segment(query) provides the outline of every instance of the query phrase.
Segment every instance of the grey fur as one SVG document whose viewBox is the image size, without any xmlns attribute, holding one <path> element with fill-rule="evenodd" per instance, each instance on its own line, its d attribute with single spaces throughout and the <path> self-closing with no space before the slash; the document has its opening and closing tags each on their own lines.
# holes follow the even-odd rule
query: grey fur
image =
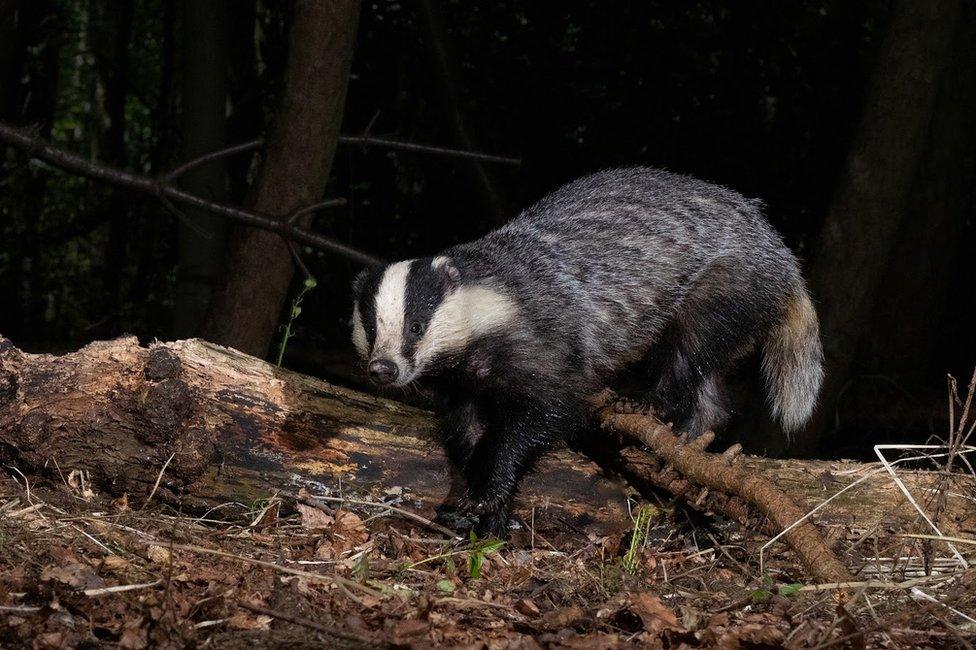
<svg viewBox="0 0 976 650">
<path fill-rule="evenodd" d="M 734 362 L 759 345 L 763 349 L 763 370 L 773 413 L 789 432 L 809 419 L 822 379 L 822 358 L 817 319 L 795 258 L 762 215 L 762 204 L 723 187 L 685 176 L 648 168 L 626 168 L 600 172 L 572 182 L 536 203 L 503 227 L 475 241 L 450 248 L 434 258 L 412 261 L 407 282 L 437 291 L 414 291 L 426 304 L 411 304 L 412 297 L 377 303 L 383 276 L 367 274 L 357 281 L 357 307 L 362 316 L 356 336 L 360 349 L 372 323 L 370 314 L 403 308 L 407 315 L 387 314 L 385 322 L 402 322 L 402 383 L 427 375 L 457 374 L 447 385 L 470 386 L 474 393 L 513 395 L 511 399 L 539 427 L 557 429 L 584 410 L 582 400 L 630 363 L 646 360 L 656 381 L 651 402 L 694 437 L 725 419 L 720 388 L 722 378 Z M 452 426 L 473 428 L 471 432 L 449 433 L 453 438 L 487 440 L 494 434 L 480 423 L 494 420 L 455 396 L 450 407 Z M 460 448 L 455 454 L 463 465 L 474 451 Z M 407 332 L 410 326 L 423 333 L 419 342 Z M 507 476 L 493 478 L 511 492 Z M 504 409 L 505 400 L 496 399 L 490 410 Z M 419 362 L 412 355 L 420 348 L 426 357 Z M 531 435 L 515 427 L 513 437 Z M 376 355 L 370 339 L 366 356 Z M 444 321 L 457 326 L 445 334 Z"/>
</svg>

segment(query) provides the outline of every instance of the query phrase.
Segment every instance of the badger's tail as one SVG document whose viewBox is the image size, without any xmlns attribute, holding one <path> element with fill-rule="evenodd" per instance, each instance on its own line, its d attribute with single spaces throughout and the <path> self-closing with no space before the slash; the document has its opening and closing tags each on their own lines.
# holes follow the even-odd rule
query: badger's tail
<svg viewBox="0 0 976 650">
<path fill-rule="evenodd" d="M 804 425 L 812 414 L 823 378 L 823 354 L 819 334 L 819 322 L 811 300 L 802 281 L 798 281 L 791 292 L 785 296 L 780 319 L 771 329 L 764 343 L 762 367 L 772 414 L 781 424 L 785 432 L 790 433 Z"/>
</svg>

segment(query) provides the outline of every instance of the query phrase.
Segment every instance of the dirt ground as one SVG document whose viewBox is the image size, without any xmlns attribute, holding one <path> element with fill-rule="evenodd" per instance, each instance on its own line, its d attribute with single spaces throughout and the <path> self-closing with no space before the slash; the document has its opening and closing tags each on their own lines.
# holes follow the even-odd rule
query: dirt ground
<svg viewBox="0 0 976 650">
<path fill-rule="evenodd" d="M 197 518 L 167 508 L 94 493 L 79 473 L 46 483 L 8 466 L 0 477 L 0 640 L 2 647 L 463 647 L 467 648 L 764 647 L 972 647 L 976 642 L 976 581 L 971 566 L 976 560 L 976 544 L 959 542 L 959 558 L 925 539 L 900 537 L 900 531 L 848 531 L 833 543 L 861 582 L 842 588 L 804 583 L 804 573 L 785 546 L 773 545 L 760 568 L 758 548 L 767 541 L 728 522 L 702 517 L 671 503 L 632 505 L 633 531 L 617 538 L 599 537 L 571 528 L 543 533 L 533 528 L 531 511 L 507 543 L 452 538 L 431 524 L 412 517 L 410 492 L 399 486 L 371 494 L 347 485 L 332 490 L 332 502 L 273 500 L 251 504 L 229 503 Z M 338 498 L 367 502 L 352 506 Z"/>
</svg>

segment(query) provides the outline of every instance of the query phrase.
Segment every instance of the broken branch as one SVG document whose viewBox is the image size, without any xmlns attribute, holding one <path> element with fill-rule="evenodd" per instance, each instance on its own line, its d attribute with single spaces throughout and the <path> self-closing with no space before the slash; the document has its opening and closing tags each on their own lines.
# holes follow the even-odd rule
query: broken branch
<svg viewBox="0 0 976 650">
<path fill-rule="evenodd" d="M 331 252 L 366 265 L 376 265 L 382 262 L 380 258 L 330 238 L 295 225 L 289 221 L 208 200 L 184 191 L 172 184 L 172 173 L 156 178 L 132 173 L 99 163 L 95 163 L 51 145 L 40 138 L 21 129 L 0 122 L 0 140 L 22 151 L 31 157 L 77 175 L 155 196 L 161 200 L 202 209 L 245 225 L 276 233 L 282 237 L 311 247 Z M 210 158 L 225 155 L 228 150 L 222 150 L 188 163 L 193 166 Z M 186 168 L 177 168 L 176 172 L 182 173 Z"/>
<path fill-rule="evenodd" d="M 637 439 L 663 460 L 666 466 L 656 474 L 655 484 L 667 482 L 667 489 L 688 499 L 684 491 L 676 491 L 677 483 L 689 481 L 697 486 L 722 492 L 727 497 L 719 509 L 731 514 L 738 520 L 750 519 L 748 510 L 757 509 L 772 525 L 777 532 L 787 530 L 784 536 L 790 547 L 795 551 L 810 574 L 825 582 L 852 582 L 853 578 L 847 568 L 828 547 L 814 525 L 808 521 L 796 525 L 806 514 L 779 488 L 760 474 L 727 462 L 722 454 L 710 454 L 694 443 L 681 444 L 670 427 L 651 417 L 640 414 L 617 413 L 605 406 L 598 411 L 598 419 L 603 429 L 611 429 Z M 703 501 L 709 497 L 703 493 L 699 498 Z"/>
</svg>

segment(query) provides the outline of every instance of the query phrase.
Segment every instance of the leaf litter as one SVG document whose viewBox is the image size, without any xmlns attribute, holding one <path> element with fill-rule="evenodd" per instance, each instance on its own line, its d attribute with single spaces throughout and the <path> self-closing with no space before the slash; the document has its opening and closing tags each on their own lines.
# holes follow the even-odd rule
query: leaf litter
<svg viewBox="0 0 976 650">
<path fill-rule="evenodd" d="M 180 513 L 159 503 L 134 511 L 125 499 L 96 494 L 87 482 L 63 483 L 39 479 L 27 493 L 21 480 L 0 473 L 0 647 L 279 647 L 283 646 L 533 648 L 720 647 L 955 647 L 975 643 L 976 628 L 965 621 L 966 612 L 976 612 L 973 572 L 929 557 L 929 574 L 906 573 L 916 563 L 903 559 L 932 540 L 899 537 L 900 550 L 888 553 L 879 547 L 860 575 L 869 576 L 885 557 L 902 557 L 887 569 L 891 578 L 899 567 L 929 593 L 939 593 L 935 603 L 913 596 L 912 587 L 879 589 L 868 579 L 860 586 L 805 585 L 797 559 L 783 549 L 767 558 L 761 575 L 756 551 L 766 540 L 721 519 L 710 520 L 675 507 L 637 506 L 631 534 L 606 538 L 571 529 L 515 530 L 509 542 L 443 534 L 420 517 L 377 516 L 377 507 L 402 496 L 404 488 L 380 488 L 342 500 L 322 501 L 301 490 L 296 498 L 276 495 L 259 504 L 227 504 L 203 517 Z M 867 534 L 853 529 L 837 544 L 850 549 L 885 541 L 884 531 Z M 976 560 L 976 545 L 959 545 L 959 552 Z"/>
</svg>

